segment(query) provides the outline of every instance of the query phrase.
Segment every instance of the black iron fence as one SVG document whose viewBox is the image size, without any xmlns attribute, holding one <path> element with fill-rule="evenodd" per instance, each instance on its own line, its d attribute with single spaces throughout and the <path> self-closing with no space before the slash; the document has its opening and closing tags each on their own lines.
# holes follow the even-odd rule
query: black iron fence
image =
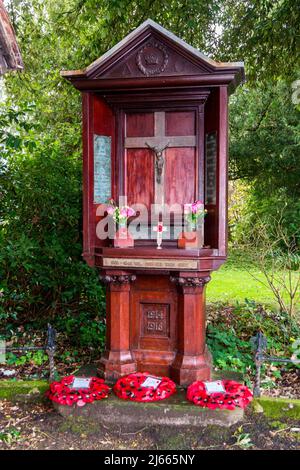
<svg viewBox="0 0 300 470">
<path fill-rule="evenodd" d="M 54 381 L 55 375 L 55 365 L 54 358 L 56 347 L 56 330 L 48 323 L 47 331 L 47 335 L 46 344 L 40 347 L 32 346 L 14 347 L 16 346 L 10 347 L 5 347 L 5 352 L 18 352 L 39 351 L 45 351 L 48 356 L 49 360 L 49 380 L 50 382 Z"/>
<path fill-rule="evenodd" d="M 267 354 L 267 339 L 260 330 L 256 335 L 256 336 L 251 338 L 251 342 L 255 350 L 254 359 L 256 369 L 254 385 L 253 393 L 254 397 L 260 397 L 261 393 L 260 389 L 261 387 L 261 368 L 264 362 L 289 363 L 298 364 L 300 363 L 300 359 L 293 359 L 281 358 Z"/>
</svg>

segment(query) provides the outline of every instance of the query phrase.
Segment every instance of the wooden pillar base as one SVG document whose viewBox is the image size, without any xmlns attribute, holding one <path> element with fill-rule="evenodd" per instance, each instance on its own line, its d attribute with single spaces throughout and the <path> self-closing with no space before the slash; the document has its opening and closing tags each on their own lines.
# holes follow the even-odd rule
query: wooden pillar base
<svg viewBox="0 0 300 470">
<path fill-rule="evenodd" d="M 98 374 L 110 382 L 117 380 L 120 377 L 137 371 L 137 366 L 132 356 L 130 349 L 130 313 L 129 309 L 130 303 L 130 284 L 136 280 L 136 276 L 122 271 L 120 272 L 108 273 L 100 276 L 100 280 L 106 284 L 106 295 L 107 311 L 106 322 L 107 326 L 106 339 L 107 348 L 100 360 Z"/>
<path fill-rule="evenodd" d="M 178 353 L 170 369 L 170 376 L 174 381 L 180 385 L 188 385 L 197 380 L 206 381 L 211 379 L 211 371 L 212 361 L 211 354 L 206 346 L 204 353 L 200 355 L 196 356 L 188 356 L 182 353 Z"/>
<path fill-rule="evenodd" d="M 134 373 L 137 371 L 137 367 L 136 363 L 133 359 L 130 352 L 126 351 L 117 351 L 119 352 L 108 351 L 101 358 L 98 370 L 98 375 L 104 379 L 109 382 L 113 382 L 117 380 L 121 377 L 128 374 Z"/>
<path fill-rule="evenodd" d="M 176 355 L 173 363 L 170 369 L 170 376 L 176 383 L 186 386 L 197 380 L 210 380 L 211 374 L 211 355 L 206 345 L 205 340 L 206 321 L 205 314 L 205 285 L 210 279 L 209 275 L 196 276 L 188 273 L 181 273 L 176 277 L 171 277 L 171 281 L 176 283 L 178 287 L 179 302 L 178 303 L 178 346 Z"/>
</svg>

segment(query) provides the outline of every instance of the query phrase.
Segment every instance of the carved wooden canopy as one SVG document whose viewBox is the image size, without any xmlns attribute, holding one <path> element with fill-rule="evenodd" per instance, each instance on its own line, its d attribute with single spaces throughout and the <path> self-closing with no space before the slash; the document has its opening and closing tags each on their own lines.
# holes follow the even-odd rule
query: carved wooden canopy
<svg viewBox="0 0 300 470">
<path fill-rule="evenodd" d="M 153 86 L 161 86 L 163 80 L 166 85 L 218 85 L 225 84 L 229 85 L 230 91 L 234 90 L 239 83 L 244 80 L 244 67 L 242 62 L 234 63 L 223 63 L 212 60 L 170 32 L 153 21 L 148 19 L 111 49 L 83 70 L 63 71 L 62 76 L 72 82 L 76 88 L 83 90 L 87 89 L 102 90 L 108 88 L 132 87 L 133 86 L 142 87 L 146 85 Z"/>
<path fill-rule="evenodd" d="M 7 70 L 20 70 L 24 68 L 24 67 L 20 51 L 16 40 L 14 31 L 9 19 L 8 15 L 3 4 L 2 0 L 0 0 L 0 75 L 4 74 Z"/>
</svg>

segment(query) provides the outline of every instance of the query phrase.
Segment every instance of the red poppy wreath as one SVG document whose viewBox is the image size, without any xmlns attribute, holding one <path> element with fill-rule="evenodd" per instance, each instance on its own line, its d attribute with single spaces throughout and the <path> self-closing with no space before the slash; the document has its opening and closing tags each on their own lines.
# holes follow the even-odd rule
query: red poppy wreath
<svg viewBox="0 0 300 470">
<path fill-rule="evenodd" d="M 250 403 L 253 398 L 252 392 L 246 386 L 230 380 L 225 380 L 221 382 L 225 391 L 223 392 L 217 392 L 209 393 L 205 384 L 205 382 L 198 381 L 194 382 L 188 387 L 187 394 L 187 399 L 196 405 L 213 409 L 219 408 L 233 410 L 237 407 L 244 408 Z"/>
<path fill-rule="evenodd" d="M 58 382 L 52 382 L 50 385 L 50 389 L 46 392 L 46 396 L 51 400 L 59 404 L 64 405 L 72 406 L 73 404 L 77 404 L 77 406 L 83 406 L 87 403 L 91 403 L 94 401 L 103 399 L 108 397 L 110 389 L 104 382 L 104 380 L 96 377 L 92 377 L 88 388 L 82 388 L 76 389 L 72 388 L 75 376 L 71 375 L 66 377 L 65 377 Z"/>
<path fill-rule="evenodd" d="M 156 377 L 147 373 L 142 373 L 130 374 L 119 379 L 116 383 L 113 389 L 116 395 L 121 399 L 142 402 L 152 402 L 166 399 L 176 392 L 176 386 L 173 381 L 166 377 Z"/>
</svg>

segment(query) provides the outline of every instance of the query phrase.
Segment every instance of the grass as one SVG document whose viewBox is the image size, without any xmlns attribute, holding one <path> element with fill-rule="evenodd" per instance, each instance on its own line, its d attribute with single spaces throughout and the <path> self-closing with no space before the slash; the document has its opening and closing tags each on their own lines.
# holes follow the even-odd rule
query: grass
<svg viewBox="0 0 300 470">
<path fill-rule="evenodd" d="M 262 285 L 259 281 L 254 279 L 246 269 L 242 267 L 235 267 L 231 265 L 227 266 L 223 265 L 220 269 L 212 274 L 212 279 L 207 288 L 207 303 L 224 302 L 234 303 L 237 302 L 244 302 L 246 298 L 250 300 L 254 300 L 258 303 L 270 304 L 274 304 L 274 298 L 271 291 L 266 286 Z M 259 279 L 264 280 L 263 274 L 258 271 L 253 269 L 252 272 Z"/>
<path fill-rule="evenodd" d="M 265 416 L 275 419 L 286 418 L 296 419 L 299 423 L 300 413 L 300 400 L 296 399 L 293 399 L 277 397 L 276 398 L 272 397 L 263 396 L 254 400 L 262 406 Z"/>
<path fill-rule="evenodd" d="M 244 303 L 246 299 L 253 300 L 257 303 L 273 306 L 277 305 L 276 301 L 270 289 L 266 286 L 262 284 L 259 280 L 266 281 L 264 276 L 253 262 L 250 255 L 244 252 L 235 251 L 231 251 L 227 261 L 223 264 L 219 270 L 212 273 L 212 279 L 207 286 L 207 303 L 214 303 L 220 302 L 229 303 Z"/>
<path fill-rule="evenodd" d="M 0 385 L 0 400 L 5 399 L 9 400 L 13 400 L 23 396 L 29 395 L 43 395 L 49 387 L 48 381 L 44 380 L 1 380 Z"/>
</svg>

